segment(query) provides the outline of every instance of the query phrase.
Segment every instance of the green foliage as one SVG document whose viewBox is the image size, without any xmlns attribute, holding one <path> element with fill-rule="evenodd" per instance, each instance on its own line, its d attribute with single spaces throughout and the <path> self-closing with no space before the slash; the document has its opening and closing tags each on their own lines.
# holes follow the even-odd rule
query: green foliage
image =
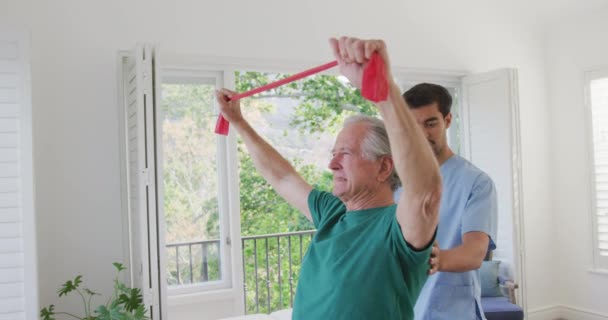
<svg viewBox="0 0 608 320">
<path fill-rule="evenodd" d="M 119 275 L 121 271 L 125 269 L 122 264 L 115 262 L 113 264 L 117 271 L 117 275 L 114 279 L 114 291 L 108 302 L 99 306 L 91 313 L 91 298 L 98 294 L 87 288 L 81 288 L 82 280 L 82 276 L 78 275 L 74 280 L 70 280 L 63 284 L 58 293 L 60 298 L 74 292 L 80 296 L 83 302 L 84 316 L 80 316 L 66 312 L 56 312 L 54 304 L 40 310 L 40 316 L 42 320 L 56 320 L 56 315 L 62 315 L 83 320 L 140 320 L 149 319 L 146 315 L 147 310 L 144 304 L 141 292 L 139 288 L 129 288 L 119 280 Z"/>
<path fill-rule="evenodd" d="M 310 133 L 325 132 L 334 130 L 339 126 L 346 115 L 361 113 L 369 115 L 378 115 L 377 110 L 373 104 L 362 97 L 359 90 L 351 86 L 339 77 L 327 75 L 316 75 L 270 90 L 253 97 L 257 99 L 263 99 L 269 97 L 279 97 L 290 98 L 299 100 L 294 118 L 290 120 L 290 125 L 301 132 Z M 258 72 L 240 72 L 236 71 L 236 91 L 243 92 L 289 76 L 285 74 L 277 74 Z"/>
</svg>

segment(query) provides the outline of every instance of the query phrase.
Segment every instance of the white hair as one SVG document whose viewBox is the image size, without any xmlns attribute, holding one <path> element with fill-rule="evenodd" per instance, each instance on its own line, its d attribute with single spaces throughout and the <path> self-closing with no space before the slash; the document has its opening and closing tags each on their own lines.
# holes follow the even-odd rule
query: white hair
<svg viewBox="0 0 608 320">
<path fill-rule="evenodd" d="M 364 115 L 355 115 L 345 119 L 343 127 L 357 123 L 365 123 L 369 128 L 364 139 L 363 139 L 361 147 L 363 153 L 363 157 L 368 160 L 375 160 L 382 156 L 388 156 L 392 157 L 388 135 L 384 122 L 380 119 L 375 117 Z M 401 186 L 401 182 L 394 167 L 393 168 L 389 181 L 391 188 L 394 191 Z"/>
</svg>

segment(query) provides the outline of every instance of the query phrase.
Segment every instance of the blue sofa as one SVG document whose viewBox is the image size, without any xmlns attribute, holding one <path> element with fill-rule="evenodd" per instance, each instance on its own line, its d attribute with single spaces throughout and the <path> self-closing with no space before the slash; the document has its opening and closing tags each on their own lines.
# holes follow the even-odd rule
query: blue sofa
<svg viewBox="0 0 608 320">
<path fill-rule="evenodd" d="M 515 291 L 518 287 L 512 280 L 512 274 L 508 263 L 497 260 L 483 261 L 481 268 L 479 268 L 482 293 L 481 302 L 483 310 L 487 320 L 524 320 L 524 313 L 522 308 L 516 304 Z"/>
</svg>

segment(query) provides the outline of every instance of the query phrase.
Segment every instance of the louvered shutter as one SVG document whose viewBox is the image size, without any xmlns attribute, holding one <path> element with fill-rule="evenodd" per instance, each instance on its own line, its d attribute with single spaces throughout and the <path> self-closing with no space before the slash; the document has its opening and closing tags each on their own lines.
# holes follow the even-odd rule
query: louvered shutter
<svg viewBox="0 0 608 320">
<path fill-rule="evenodd" d="M 161 260 L 164 248 L 163 233 L 159 228 L 162 224 L 162 218 L 159 214 L 158 208 L 157 179 L 157 138 L 156 93 L 155 48 L 150 45 L 138 45 L 134 51 L 127 57 L 123 59 L 123 71 L 124 111 L 126 144 L 128 187 L 128 204 L 131 250 L 131 273 L 133 286 L 141 288 L 144 296 L 144 301 L 149 307 L 150 316 L 154 319 L 161 319 L 165 288 L 164 274 L 160 272 Z"/>
<path fill-rule="evenodd" d="M 26 34 L 12 33 L 0 33 L 0 320 L 38 319 L 35 231 L 33 198 L 32 136 L 29 60 Z"/>
<path fill-rule="evenodd" d="M 589 86 L 589 101 L 591 109 L 591 120 L 593 139 L 592 138 L 594 169 L 594 176 L 593 176 L 595 191 L 594 205 L 595 233 L 595 266 L 601 268 L 608 268 L 608 72 L 597 74 L 595 79 L 590 79 Z"/>
</svg>

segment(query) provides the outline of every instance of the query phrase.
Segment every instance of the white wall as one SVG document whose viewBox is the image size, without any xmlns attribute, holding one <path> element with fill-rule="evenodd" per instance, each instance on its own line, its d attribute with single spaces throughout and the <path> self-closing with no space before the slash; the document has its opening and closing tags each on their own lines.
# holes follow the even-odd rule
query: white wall
<svg viewBox="0 0 608 320">
<path fill-rule="evenodd" d="M 555 245 L 558 249 L 555 262 L 545 266 L 552 269 L 557 267 L 558 304 L 571 308 L 592 312 L 608 317 L 608 306 L 606 298 L 608 294 L 608 274 L 601 275 L 588 272 L 592 265 L 592 254 L 591 193 L 589 175 L 590 163 L 587 139 L 588 130 L 584 103 L 583 82 L 584 72 L 600 66 L 608 67 L 608 46 L 606 30 L 608 30 L 608 10 L 601 10 L 591 14 L 573 18 L 554 26 L 547 35 L 546 51 L 549 89 L 549 113 L 552 141 L 552 167 L 554 187 L 552 213 L 556 218 Z"/>
<path fill-rule="evenodd" d="M 38 228 L 41 305 L 56 303 L 55 293 L 59 283 L 81 272 L 93 287 L 109 292 L 112 273 L 110 262 L 124 259 L 121 224 L 116 83 L 116 52 L 133 47 L 136 41 L 146 40 L 158 42 L 164 52 L 286 60 L 325 61 L 332 59 L 327 43 L 327 37 L 345 34 L 387 39 L 394 66 L 422 68 L 467 70 L 478 72 L 504 67 L 515 67 L 519 70 L 525 228 L 529 308 L 536 308 L 554 304 L 557 298 L 555 280 L 560 274 L 545 267 L 554 263 L 553 214 L 550 207 L 549 142 L 543 58 L 537 31 L 523 27 L 515 18 L 498 12 L 481 0 L 431 2 L 411 1 L 297 1 L 275 0 L 245 1 L 167 1 L 117 0 L 95 1 L 69 0 L 44 1 L 4 0 L 0 12 L 0 23 L 31 31 L 32 59 L 36 196 Z M 200 311 L 197 319 L 203 319 L 206 312 Z M 77 306 L 77 299 L 68 306 Z"/>
</svg>

